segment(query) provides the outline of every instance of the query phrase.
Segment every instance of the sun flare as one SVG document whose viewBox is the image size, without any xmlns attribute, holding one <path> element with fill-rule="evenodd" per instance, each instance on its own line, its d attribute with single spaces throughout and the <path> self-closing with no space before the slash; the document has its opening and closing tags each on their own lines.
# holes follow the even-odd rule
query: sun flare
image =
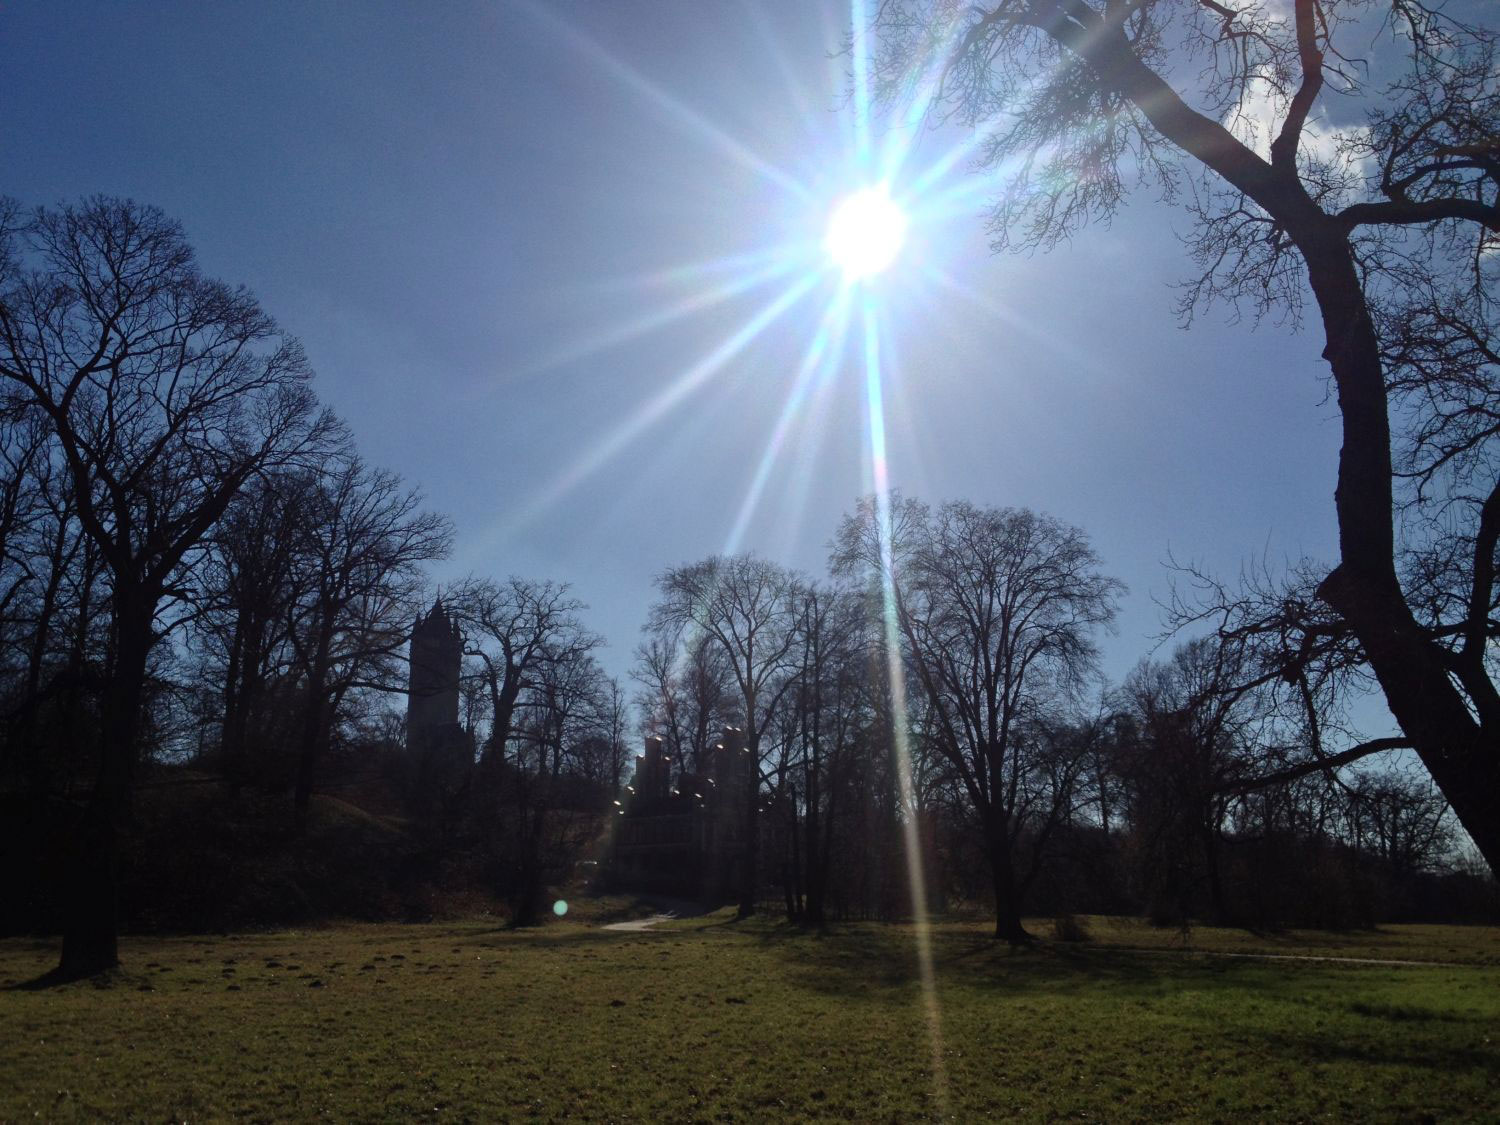
<svg viewBox="0 0 1500 1125">
<path fill-rule="evenodd" d="M 868 187 L 846 196 L 835 206 L 830 219 L 825 242 L 826 251 L 850 282 L 872 276 L 886 269 L 898 255 L 904 242 L 908 220 L 903 210 L 894 202 L 883 188 Z"/>
</svg>

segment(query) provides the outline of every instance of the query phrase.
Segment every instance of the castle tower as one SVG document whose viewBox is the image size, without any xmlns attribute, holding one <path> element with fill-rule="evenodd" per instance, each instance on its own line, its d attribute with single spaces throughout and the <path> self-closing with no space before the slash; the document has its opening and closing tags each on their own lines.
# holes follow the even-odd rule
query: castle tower
<svg viewBox="0 0 1500 1125">
<path fill-rule="evenodd" d="M 640 804 L 647 806 L 659 803 L 667 797 L 670 787 L 670 765 L 664 752 L 665 742 L 660 736 L 652 736 L 645 739 L 645 754 L 637 756 L 636 785 L 636 796 Z"/>
<path fill-rule="evenodd" d="M 413 626 L 410 649 L 407 726 L 407 745 L 409 750 L 425 750 L 458 727 L 459 705 L 459 681 L 463 647 L 462 637 L 456 622 L 451 619 L 439 600 L 435 602 L 426 619 L 418 619 Z"/>
</svg>

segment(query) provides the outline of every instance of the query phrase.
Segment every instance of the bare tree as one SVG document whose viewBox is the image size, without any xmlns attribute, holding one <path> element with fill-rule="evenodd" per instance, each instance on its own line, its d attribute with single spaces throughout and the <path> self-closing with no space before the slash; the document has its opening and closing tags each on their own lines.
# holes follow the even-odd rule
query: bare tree
<svg viewBox="0 0 1500 1125">
<path fill-rule="evenodd" d="M 982 509 L 963 502 L 946 503 L 934 512 L 915 500 L 894 497 L 889 523 L 880 518 L 872 498 L 844 520 L 835 539 L 834 565 L 839 572 L 874 574 L 889 592 L 907 668 L 929 719 L 917 732 L 957 775 L 982 834 L 995 897 L 996 937 L 1015 942 L 1029 940 L 1020 920 L 1020 899 L 1035 867 L 1019 868 L 1017 844 L 1027 834 L 1036 850 L 1071 810 L 1072 794 L 1049 786 L 1044 719 L 1050 711 L 1072 699 L 1094 670 L 1093 630 L 1111 623 L 1122 584 L 1104 575 L 1083 531 L 1025 509 Z"/>
<path fill-rule="evenodd" d="M 877 22 L 885 37 L 874 68 L 889 98 L 919 88 L 931 94 L 932 116 L 985 129 L 980 159 L 1010 176 L 990 225 L 997 249 L 1047 246 L 1116 211 L 1133 181 L 1153 182 L 1168 200 L 1183 199 L 1196 224 L 1190 245 L 1200 275 L 1186 291 L 1185 314 L 1209 300 L 1248 302 L 1256 313 L 1297 321 L 1308 293 L 1324 329 L 1324 349 L 1344 426 L 1335 499 L 1340 557 L 1316 592 L 1356 639 L 1401 729 L 1490 863 L 1500 867 L 1500 703 L 1492 669 L 1500 499 L 1494 456 L 1500 386 L 1493 293 L 1500 227 L 1500 82 L 1494 30 L 1464 23 L 1422 0 L 1130 0 L 994 0 L 976 5 L 949 0 L 885 0 Z M 1437 568 L 1435 576 L 1414 582 L 1422 561 Z"/>
<path fill-rule="evenodd" d="M 391 472 L 369 469 L 357 455 L 337 462 L 317 475 L 298 507 L 300 587 L 304 594 L 290 605 L 290 638 L 295 655 L 295 667 L 306 693 L 299 739 L 295 802 L 300 825 L 310 802 L 316 759 L 326 744 L 336 710 L 346 691 L 362 681 L 380 683 L 375 672 L 405 645 L 417 595 L 425 582 L 421 564 L 447 556 L 453 533 L 448 519 L 421 509 L 422 497 Z"/>
<path fill-rule="evenodd" d="M 584 607 L 562 582 L 528 580 L 513 576 L 503 581 L 473 578 L 447 592 L 447 602 L 465 634 L 465 653 L 476 660 L 490 701 L 491 727 L 486 756 L 502 763 L 515 726 L 517 706 L 524 689 L 534 684 L 544 664 L 595 649 L 601 640 L 584 628 L 579 615 Z"/>
<path fill-rule="evenodd" d="M 271 680 L 290 663 L 291 630 L 296 616 L 292 609 L 306 592 L 300 580 L 309 576 L 308 568 L 298 566 L 304 547 L 302 506 L 308 502 L 316 480 L 311 472 L 269 474 L 249 483 L 234 500 L 212 535 L 212 554 L 201 580 L 204 612 L 198 623 L 206 660 L 222 688 L 222 716 L 219 746 L 222 765 L 233 792 L 250 777 L 253 759 L 265 755 L 273 726 L 267 695 Z"/>
<path fill-rule="evenodd" d="M 606 754 L 602 770 L 611 795 L 619 795 L 624 784 L 625 769 L 629 754 L 626 738 L 629 715 L 629 704 L 623 687 L 618 679 L 608 677 L 601 679 L 595 702 L 595 718 L 598 739 L 602 741 Z"/>
<path fill-rule="evenodd" d="M 1359 849 L 1382 860 L 1394 876 L 1406 876 L 1436 868 L 1451 855 L 1453 841 L 1447 802 L 1427 781 L 1396 770 L 1356 770 L 1348 783 L 1347 826 L 1351 842 Z"/>
<path fill-rule="evenodd" d="M 153 208 L 97 196 L 78 205 L 21 215 L 14 207 L 0 209 L 0 374 L 16 399 L 40 411 L 71 482 L 80 525 L 97 547 L 110 579 L 113 668 L 102 695 L 99 758 L 93 794 L 78 826 L 60 975 L 87 975 L 117 964 L 115 902 L 120 833 L 132 795 L 148 660 L 167 623 L 157 618 L 209 531 L 251 476 L 305 457 L 342 436 L 333 418 L 317 411 L 301 346 L 281 333 L 248 293 L 201 276 L 179 226 Z"/>
<path fill-rule="evenodd" d="M 789 787 L 788 802 L 792 816 L 792 868 L 795 878 L 788 881 L 792 918 L 819 927 L 825 925 L 834 842 L 842 819 L 849 814 L 845 802 L 846 777 L 862 730 L 869 722 L 870 694 L 870 663 L 868 618 L 859 592 L 846 588 L 828 588 L 809 582 L 800 593 L 796 682 L 788 698 L 790 769 L 798 780 Z M 804 900 L 791 887 L 806 888 Z"/>
<path fill-rule="evenodd" d="M 721 646 L 707 634 L 685 635 L 674 622 L 649 630 L 646 639 L 637 647 L 633 676 L 642 688 L 639 700 L 644 728 L 664 739 L 671 759 L 681 771 L 698 772 L 707 767 L 707 753 L 724 727 L 738 722 L 728 660 Z"/>
<path fill-rule="evenodd" d="M 1122 692 L 1133 720 L 1133 737 L 1126 742 L 1116 764 L 1124 780 L 1127 803 L 1149 915 L 1159 920 L 1182 921 L 1188 916 L 1188 893 L 1201 871 L 1216 924 L 1229 919 L 1221 860 L 1221 844 L 1235 787 L 1247 777 L 1263 772 L 1258 744 L 1267 719 L 1264 696 L 1246 684 L 1239 647 L 1208 637 L 1182 644 L 1166 662 L 1143 661 L 1128 677 Z"/>
<path fill-rule="evenodd" d="M 597 817 L 568 815 L 563 789 L 571 772 L 578 781 L 586 771 L 576 759 L 593 733 L 604 676 L 590 651 L 598 638 L 586 636 L 594 644 L 576 645 L 545 653 L 534 666 L 513 732 L 516 749 L 515 765 L 504 780 L 514 799 L 507 805 L 508 823 L 504 826 L 512 841 L 513 878 L 510 886 L 511 925 L 531 926 L 540 919 L 547 885 L 567 875 L 579 847 L 596 832 Z"/>
<path fill-rule="evenodd" d="M 71 479 L 56 458 L 45 419 L 37 410 L 23 408 L 0 420 L 0 447 L 4 476 L 0 491 L 0 644 L 7 674 L 4 773 L 23 778 L 34 797 L 42 796 L 69 776 L 76 760 L 78 718 L 100 684 L 88 682 L 87 668 L 97 649 L 99 553 L 77 522 Z"/>
<path fill-rule="evenodd" d="M 718 556 L 666 570 L 656 581 L 662 597 L 651 610 L 650 628 L 684 639 L 690 646 L 700 637 L 710 639 L 728 663 L 744 720 L 747 761 L 745 848 L 739 911 L 741 918 L 754 913 L 758 889 L 759 819 L 762 781 L 761 740 L 775 718 L 780 701 L 793 684 L 797 657 L 799 577 L 782 566 L 747 555 Z"/>
</svg>

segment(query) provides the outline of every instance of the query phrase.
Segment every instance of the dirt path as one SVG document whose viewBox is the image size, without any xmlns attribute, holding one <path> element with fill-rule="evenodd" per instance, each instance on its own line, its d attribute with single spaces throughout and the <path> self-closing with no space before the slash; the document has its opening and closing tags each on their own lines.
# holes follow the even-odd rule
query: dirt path
<svg viewBox="0 0 1500 1125">
<path fill-rule="evenodd" d="M 655 908 L 658 912 L 648 917 L 603 925 L 602 929 L 620 933 L 633 933 L 650 932 L 652 928 L 661 922 L 677 918 L 700 916 L 708 912 L 704 905 L 690 900 L 668 899 L 648 899 L 642 904 L 650 908 Z"/>
<path fill-rule="evenodd" d="M 622 922 L 613 923 L 604 925 L 602 929 L 616 932 L 631 933 L 647 932 L 658 923 L 676 918 L 677 914 L 672 912 L 658 914 L 645 918 Z"/>
</svg>

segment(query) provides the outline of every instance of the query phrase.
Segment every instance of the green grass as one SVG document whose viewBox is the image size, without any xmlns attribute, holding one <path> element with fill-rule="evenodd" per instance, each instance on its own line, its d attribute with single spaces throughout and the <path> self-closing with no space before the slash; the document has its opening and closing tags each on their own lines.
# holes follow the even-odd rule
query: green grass
<svg viewBox="0 0 1500 1125">
<path fill-rule="evenodd" d="M 478 1120 L 754 1120 L 823 1118 L 864 1121 L 1096 1118 L 1126 1120 L 1494 1119 L 1500 1062 L 1500 930 L 1395 926 L 1373 935 L 1245 938 L 1275 952 L 1453 961 L 1435 968 L 1261 960 L 1114 949 L 1112 927 L 1142 945 L 1179 936 L 1092 919 L 1093 943 L 1013 951 L 988 939 L 981 924 L 945 923 L 933 931 L 939 1037 L 936 1056 L 908 926 L 846 926 L 820 938 L 763 919 L 733 925 L 722 915 L 676 921 L 662 932 L 620 936 L 598 928 L 603 919 L 640 914 L 638 904 L 613 899 L 537 932 L 506 932 L 485 921 L 421 926 L 361 926 L 216 938 L 127 938 L 122 969 L 101 982 L 0 992 L 0 1119 L 388 1119 L 426 1116 Z M 56 958 L 50 943 L 0 942 L 0 985 L 38 977 Z M 1243 945 L 1233 931 L 1192 931 L 1193 947 Z"/>
<path fill-rule="evenodd" d="M 1340 931 L 1292 930 L 1256 933 L 1241 929 L 1195 926 L 1186 931 L 1151 926 L 1138 918 L 1084 917 L 1092 944 L 1111 948 L 1246 954 L 1266 956 L 1300 956 L 1453 963 L 1500 966 L 1500 929 L 1489 927 L 1418 924 L 1385 926 L 1370 930 Z M 1030 923 L 1034 933 L 1048 936 L 1053 931 L 1049 920 Z"/>
</svg>

